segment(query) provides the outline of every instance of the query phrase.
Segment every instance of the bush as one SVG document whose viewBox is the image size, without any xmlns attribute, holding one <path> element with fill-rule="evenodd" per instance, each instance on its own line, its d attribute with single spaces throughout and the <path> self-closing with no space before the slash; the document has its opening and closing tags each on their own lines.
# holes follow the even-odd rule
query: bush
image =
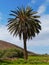
<svg viewBox="0 0 49 65">
<path fill-rule="evenodd" d="M 13 49 L 1 50 L 0 51 L 0 58 L 7 58 L 5 57 L 13 58 L 14 57 L 23 58 L 23 52 L 17 49 L 13 48 Z"/>
</svg>

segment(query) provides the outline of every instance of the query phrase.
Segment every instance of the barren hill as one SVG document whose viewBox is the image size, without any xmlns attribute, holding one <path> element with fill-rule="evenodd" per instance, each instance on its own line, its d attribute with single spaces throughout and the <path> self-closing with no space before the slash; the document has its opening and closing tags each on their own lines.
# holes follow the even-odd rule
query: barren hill
<svg viewBox="0 0 49 65">
<path fill-rule="evenodd" d="M 23 51 L 23 48 L 20 47 L 11 43 L 4 41 L 0 40 L 0 50 L 8 49 L 11 48 L 15 48 L 20 50 Z M 34 55 L 38 55 L 32 52 L 28 51 L 28 54 Z"/>
<path fill-rule="evenodd" d="M 0 40 L 0 51 L 2 48 L 2 50 L 10 48 L 15 48 L 23 50 L 22 49 L 22 48 L 11 43 L 4 41 Z"/>
</svg>

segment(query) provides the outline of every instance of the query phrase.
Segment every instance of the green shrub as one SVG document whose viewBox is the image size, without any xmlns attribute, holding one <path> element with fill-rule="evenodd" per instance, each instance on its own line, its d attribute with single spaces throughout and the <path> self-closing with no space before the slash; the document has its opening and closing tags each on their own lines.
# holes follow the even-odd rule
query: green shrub
<svg viewBox="0 0 49 65">
<path fill-rule="evenodd" d="M 23 52 L 20 50 L 13 48 L 13 49 L 1 50 L 0 51 L 0 58 L 7 58 L 5 57 L 13 58 L 14 57 L 23 58 Z"/>
</svg>

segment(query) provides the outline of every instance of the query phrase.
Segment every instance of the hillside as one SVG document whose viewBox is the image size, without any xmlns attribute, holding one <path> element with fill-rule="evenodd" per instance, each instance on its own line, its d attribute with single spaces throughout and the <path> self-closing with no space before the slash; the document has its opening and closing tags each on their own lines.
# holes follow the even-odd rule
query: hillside
<svg viewBox="0 0 49 65">
<path fill-rule="evenodd" d="M 0 50 L 5 50 L 10 48 L 14 49 L 12 48 L 15 48 L 19 50 L 23 51 L 24 50 L 20 47 L 11 43 L 4 41 L 0 40 Z M 28 51 L 29 56 L 30 54 L 33 55 L 38 55 L 32 52 Z"/>
<path fill-rule="evenodd" d="M 13 44 L 12 43 L 0 40 L 0 50 L 2 50 L 12 48 L 21 49 L 22 51 L 22 48 Z"/>
</svg>

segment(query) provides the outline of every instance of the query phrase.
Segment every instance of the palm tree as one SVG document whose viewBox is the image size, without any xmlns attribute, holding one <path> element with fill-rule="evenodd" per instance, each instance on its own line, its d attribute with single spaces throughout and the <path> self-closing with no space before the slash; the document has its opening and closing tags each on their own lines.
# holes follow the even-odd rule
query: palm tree
<svg viewBox="0 0 49 65">
<path fill-rule="evenodd" d="M 41 23 L 38 19 L 40 16 L 34 15 L 38 12 L 32 11 L 34 10 L 30 7 L 25 7 L 27 8 L 18 8 L 17 10 L 13 11 L 12 10 L 10 15 L 15 17 L 9 18 L 8 23 L 8 29 L 11 34 L 13 34 L 13 36 L 17 36 L 18 35 L 20 39 L 23 38 L 24 46 L 24 58 L 26 61 L 28 57 L 26 44 L 27 38 L 28 40 L 31 39 L 37 35 L 35 34 L 38 34 L 40 32 L 41 28 L 40 22 Z"/>
</svg>

